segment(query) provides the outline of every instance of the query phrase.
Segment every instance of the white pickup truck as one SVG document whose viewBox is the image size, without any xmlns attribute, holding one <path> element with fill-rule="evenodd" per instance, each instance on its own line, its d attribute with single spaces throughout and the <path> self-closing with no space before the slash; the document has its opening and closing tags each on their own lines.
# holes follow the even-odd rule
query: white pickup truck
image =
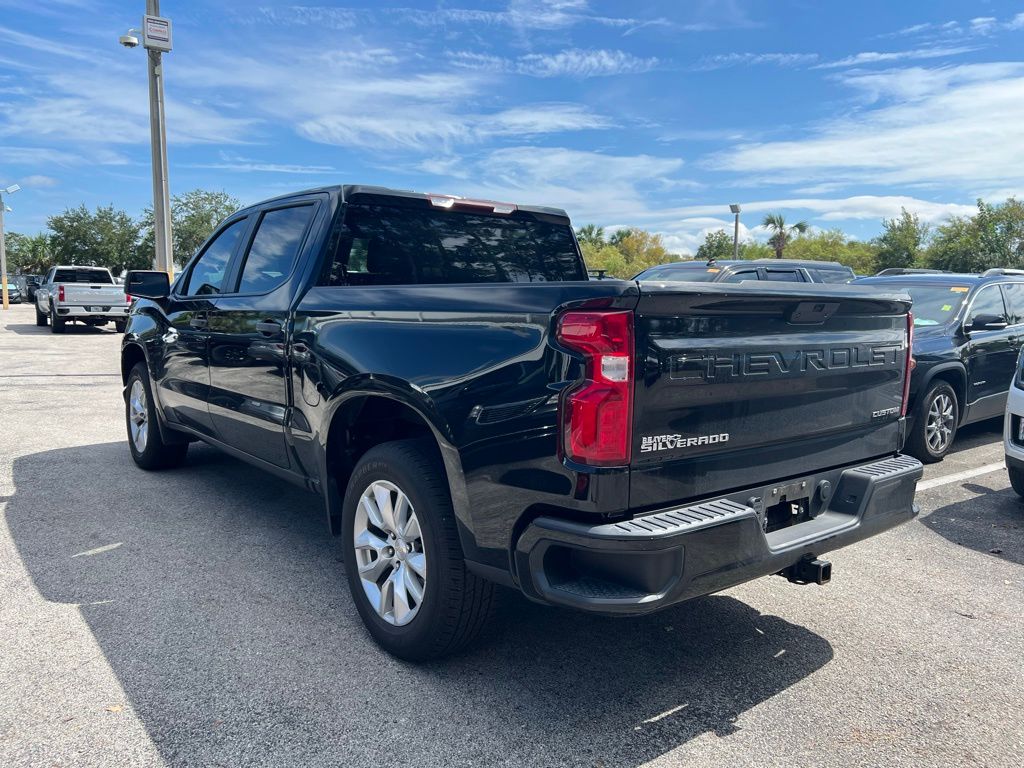
<svg viewBox="0 0 1024 768">
<path fill-rule="evenodd" d="M 89 266 L 56 266 L 50 269 L 36 293 L 36 326 L 45 326 L 49 323 L 52 333 L 62 333 L 66 322 L 77 320 L 87 325 L 99 326 L 113 320 L 117 332 L 124 332 L 131 299 L 125 294 L 123 286 L 117 285 L 108 269 Z"/>
</svg>

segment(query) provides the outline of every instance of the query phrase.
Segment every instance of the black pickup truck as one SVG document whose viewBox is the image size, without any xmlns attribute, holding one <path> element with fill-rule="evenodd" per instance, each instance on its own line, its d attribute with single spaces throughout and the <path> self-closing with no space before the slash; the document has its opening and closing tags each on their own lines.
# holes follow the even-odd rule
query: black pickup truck
<svg viewBox="0 0 1024 768">
<path fill-rule="evenodd" d="M 910 342 L 909 297 L 877 288 L 793 284 L 693 284 L 612 280 L 590 281 L 568 218 L 561 210 L 357 186 L 337 186 L 281 197 L 246 208 L 225 220 L 170 286 L 164 272 L 132 272 L 126 286 L 134 301 L 121 357 L 130 452 L 137 465 L 150 470 L 182 464 L 190 440 L 202 440 L 319 494 L 331 532 L 341 536 L 346 575 L 356 606 L 375 641 L 397 656 L 418 661 L 452 652 L 470 640 L 487 620 L 495 583 L 517 588 L 535 601 L 610 614 L 642 614 L 772 573 L 800 583 L 828 581 L 832 566 L 817 556 L 910 520 L 921 463 L 899 453 L 904 437 Z"/>
</svg>

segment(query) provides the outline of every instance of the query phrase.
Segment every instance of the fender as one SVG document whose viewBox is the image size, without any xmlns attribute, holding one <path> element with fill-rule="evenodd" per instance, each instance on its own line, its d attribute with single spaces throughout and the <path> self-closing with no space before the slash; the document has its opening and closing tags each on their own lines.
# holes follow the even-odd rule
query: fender
<svg viewBox="0 0 1024 768">
<path fill-rule="evenodd" d="M 141 353 L 150 377 L 151 384 L 150 388 L 154 403 L 157 416 L 157 424 L 161 439 L 167 443 L 173 443 L 190 442 L 189 438 L 181 432 L 168 426 L 165 419 L 163 407 L 160 401 L 159 390 L 154 381 L 152 367 L 146 345 L 138 335 L 134 333 L 124 339 L 121 349 L 122 375 L 127 375 L 123 370 L 123 361 L 127 350 L 133 348 L 138 349 Z M 125 383 L 122 388 L 122 396 L 127 398 L 127 387 Z"/>
<path fill-rule="evenodd" d="M 336 535 L 340 533 L 340 522 L 344 492 L 330 475 L 327 465 L 327 450 L 326 437 L 339 410 L 355 398 L 370 396 L 387 398 L 407 407 L 417 414 L 429 428 L 439 449 L 445 469 L 449 489 L 464 551 L 468 559 L 473 559 L 476 545 L 461 459 L 458 448 L 454 445 L 450 426 L 438 411 L 428 394 L 406 381 L 386 375 L 364 374 L 350 377 L 332 393 L 328 400 L 325 418 L 325 437 L 319 452 L 319 471 L 330 529 Z"/>
</svg>

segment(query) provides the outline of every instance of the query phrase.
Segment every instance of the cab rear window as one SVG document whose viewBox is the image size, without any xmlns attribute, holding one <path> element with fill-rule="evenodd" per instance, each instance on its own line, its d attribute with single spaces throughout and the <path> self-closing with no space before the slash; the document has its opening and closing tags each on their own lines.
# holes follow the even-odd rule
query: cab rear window
<svg viewBox="0 0 1024 768">
<path fill-rule="evenodd" d="M 53 283 L 90 283 L 113 284 L 112 278 L 109 272 L 104 269 L 72 268 L 64 268 L 56 270 Z"/>
</svg>

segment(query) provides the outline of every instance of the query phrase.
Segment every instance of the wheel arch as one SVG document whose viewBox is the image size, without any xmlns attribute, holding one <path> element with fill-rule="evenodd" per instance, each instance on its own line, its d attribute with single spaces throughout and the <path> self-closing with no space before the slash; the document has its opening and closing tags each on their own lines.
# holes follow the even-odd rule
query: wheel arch
<svg viewBox="0 0 1024 768">
<path fill-rule="evenodd" d="M 957 397 L 958 403 L 958 421 L 962 421 L 965 413 L 967 396 L 967 376 L 965 367 L 959 363 L 947 363 L 931 369 L 918 391 L 918 396 L 923 398 L 929 389 L 938 379 L 949 383 Z"/>
<path fill-rule="evenodd" d="M 348 480 L 357 462 L 371 447 L 396 440 L 420 438 L 433 449 L 442 466 L 454 509 L 464 552 L 468 556 L 475 547 L 459 451 L 453 444 L 447 425 L 429 401 L 420 403 L 417 391 L 403 392 L 392 385 L 386 389 L 378 386 L 357 389 L 337 398 L 332 405 L 322 458 L 321 473 L 330 530 L 335 535 L 340 535 L 343 498 Z"/>
</svg>

